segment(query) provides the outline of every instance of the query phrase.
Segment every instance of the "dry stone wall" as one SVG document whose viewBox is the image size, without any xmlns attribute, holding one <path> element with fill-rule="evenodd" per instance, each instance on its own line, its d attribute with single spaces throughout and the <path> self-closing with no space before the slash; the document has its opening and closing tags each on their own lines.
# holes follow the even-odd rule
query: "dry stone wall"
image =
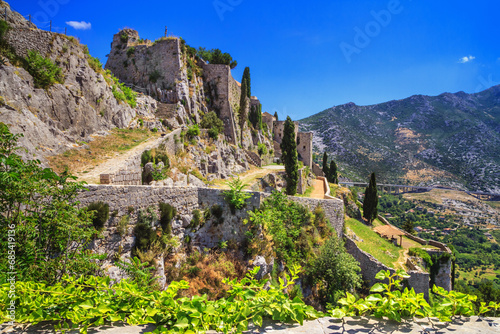
<svg viewBox="0 0 500 334">
<path fill-rule="evenodd" d="M 369 254 L 361 250 L 351 238 L 345 236 L 345 246 L 349 254 L 350 254 L 359 262 L 363 279 L 365 281 L 371 286 L 379 281 L 375 279 L 376 274 L 382 270 L 388 270 L 393 274 L 395 270 L 386 266 Z M 416 293 L 423 293 L 425 298 L 428 300 L 429 296 L 429 274 L 421 271 L 415 271 L 411 270 L 407 272 L 410 276 L 408 280 L 408 285 L 414 289 Z"/>
</svg>

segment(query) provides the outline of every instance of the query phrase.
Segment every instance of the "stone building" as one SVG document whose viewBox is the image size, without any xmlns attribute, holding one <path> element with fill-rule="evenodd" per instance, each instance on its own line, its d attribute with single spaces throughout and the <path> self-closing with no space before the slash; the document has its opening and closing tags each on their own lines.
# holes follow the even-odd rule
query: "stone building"
<svg viewBox="0 0 500 334">
<path fill-rule="evenodd" d="M 295 121 L 295 138 L 297 145 L 298 159 L 303 162 L 304 166 L 311 168 L 313 163 L 312 154 L 312 142 L 313 136 L 312 132 L 303 133 L 298 131 L 298 122 Z M 284 132 L 284 125 L 285 121 L 275 121 L 273 116 L 271 116 L 273 120 L 273 136 L 275 152 L 275 157 L 281 157 L 281 151 L 280 144 L 281 144 Z M 266 124 L 269 120 L 270 114 L 266 114 Z M 264 114 L 263 116 L 263 122 L 264 120 Z"/>
</svg>

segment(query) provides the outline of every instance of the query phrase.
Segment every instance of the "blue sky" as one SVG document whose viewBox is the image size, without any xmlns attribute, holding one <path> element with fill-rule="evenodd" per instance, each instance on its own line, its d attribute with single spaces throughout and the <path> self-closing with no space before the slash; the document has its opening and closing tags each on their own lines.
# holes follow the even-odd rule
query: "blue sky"
<svg viewBox="0 0 500 334">
<path fill-rule="evenodd" d="M 162 36 L 166 24 L 170 34 L 183 37 L 192 47 L 218 48 L 231 54 L 240 64 L 233 71 L 233 76 L 239 81 L 245 66 L 251 67 L 252 93 L 260 98 L 264 111 L 277 111 L 281 118 L 289 115 L 296 119 L 303 118 L 333 106 L 350 102 L 365 105 L 405 98 L 415 94 L 436 95 L 445 92 L 464 91 L 470 93 L 480 91 L 500 83 L 500 27 L 499 23 L 500 3 L 494 0 L 482 1 L 377 0 L 373 1 L 358 0 L 316 1 L 207 0 L 201 1 L 102 1 L 51 0 L 31 1 L 9 1 L 12 8 L 24 15 L 31 14 L 35 23 L 48 28 L 47 21 L 52 20 L 54 28 L 62 31 L 68 26 L 68 34 L 79 37 L 81 42 L 88 45 L 91 53 L 105 63 L 113 35 L 125 26 L 138 30 L 141 37 L 153 40 Z M 75 29 L 66 23 L 72 21 L 90 23 L 90 30 Z"/>
</svg>

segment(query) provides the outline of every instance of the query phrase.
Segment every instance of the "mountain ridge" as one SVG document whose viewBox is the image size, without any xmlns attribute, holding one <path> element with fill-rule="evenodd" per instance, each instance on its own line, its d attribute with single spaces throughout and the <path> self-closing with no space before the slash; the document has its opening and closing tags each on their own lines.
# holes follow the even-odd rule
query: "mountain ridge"
<svg viewBox="0 0 500 334">
<path fill-rule="evenodd" d="M 500 152 L 498 148 L 500 144 L 500 85 L 491 87 L 481 92 L 469 94 L 462 91 L 455 93 L 443 93 L 437 96 L 415 95 L 403 99 L 365 106 L 359 106 L 352 102 L 327 109 L 317 114 L 299 121 L 301 130 L 314 132 L 315 137 L 314 148 L 316 153 L 321 154 L 325 151 L 338 162 L 342 173 L 353 180 L 363 180 L 373 171 L 377 173 L 381 182 L 394 182 L 424 185 L 435 184 L 442 184 L 462 189 L 500 192 Z"/>
</svg>

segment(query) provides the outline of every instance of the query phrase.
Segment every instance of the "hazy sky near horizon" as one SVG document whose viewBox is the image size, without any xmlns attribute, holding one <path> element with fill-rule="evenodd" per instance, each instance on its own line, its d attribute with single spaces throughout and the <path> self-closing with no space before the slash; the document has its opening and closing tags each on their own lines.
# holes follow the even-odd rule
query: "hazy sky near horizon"
<svg viewBox="0 0 500 334">
<path fill-rule="evenodd" d="M 264 111 L 277 112 L 281 119 L 288 115 L 295 119 L 301 119 L 336 105 L 353 102 L 359 105 L 366 105 L 404 98 L 417 94 L 438 95 L 444 92 L 478 92 L 500 83 L 500 3 L 494 0 L 482 1 L 379 0 L 297 1 L 268 0 L 130 1 L 21 0 L 8 1 L 12 9 L 26 16 L 31 15 L 40 28 L 48 29 L 48 21 L 52 19 L 53 29 L 62 33 L 66 26 L 69 34 L 80 38 L 81 42 L 88 45 L 91 53 L 105 63 L 113 35 L 125 26 L 136 29 L 141 37 L 154 40 L 162 36 L 167 25 L 169 35 L 181 36 L 193 47 L 217 48 L 230 53 L 239 64 L 233 71 L 234 78 L 240 81 L 245 65 L 251 68 L 252 94 L 260 98 Z"/>
</svg>

